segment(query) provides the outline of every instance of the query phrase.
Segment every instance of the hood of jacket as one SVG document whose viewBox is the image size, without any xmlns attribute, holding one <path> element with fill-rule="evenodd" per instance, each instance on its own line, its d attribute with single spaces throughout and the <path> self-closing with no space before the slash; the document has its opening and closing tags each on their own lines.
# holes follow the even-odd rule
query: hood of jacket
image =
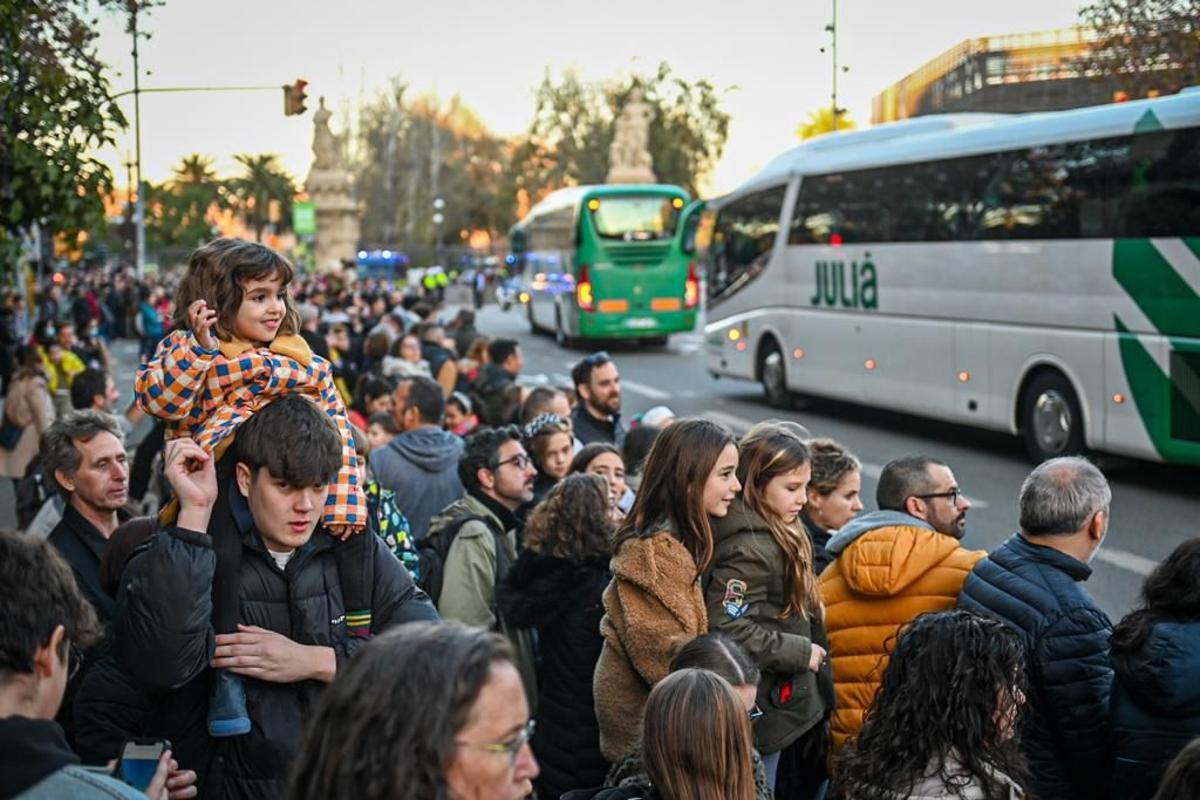
<svg viewBox="0 0 1200 800">
<path fill-rule="evenodd" d="M 862 515 L 852 520 L 839 530 L 833 532 L 826 546 L 827 551 L 834 556 L 838 555 L 847 547 L 859 538 L 872 531 L 880 528 L 902 526 L 923 528 L 933 530 L 932 524 L 902 512 L 887 510 L 879 510 Z"/>
<path fill-rule="evenodd" d="M 456 465 L 463 448 L 463 441 L 453 434 L 436 427 L 426 427 L 398 434 L 387 446 L 399 451 L 408 461 L 428 472 L 435 473 L 444 471 Z"/>
<path fill-rule="evenodd" d="M 1145 710 L 1164 717 L 1189 717 L 1200 715 L 1200 682 L 1195 679 L 1200 673 L 1200 622 L 1158 622 L 1140 649 L 1130 652 L 1112 650 L 1113 665 L 1121 684 Z"/>
<path fill-rule="evenodd" d="M 927 523 L 897 512 L 875 512 L 849 524 L 832 537 L 826 548 L 837 557 L 843 577 L 850 588 L 861 594 L 877 596 L 892 596 L 900 593 L 944 561 L 961 547 L 958 540 L 933 530 Z"/>
</svg>

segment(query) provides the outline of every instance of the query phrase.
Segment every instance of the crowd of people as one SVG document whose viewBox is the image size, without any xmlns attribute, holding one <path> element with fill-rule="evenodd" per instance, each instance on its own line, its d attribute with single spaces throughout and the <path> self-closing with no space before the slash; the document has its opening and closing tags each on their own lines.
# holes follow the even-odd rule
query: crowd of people
<svg viewBox="0 0 1200 800">
<path fill-rule="evenodd" d="M 1182 544 L 1147 577 L 1139 606 L 1114 626 L 1083 587 L 1107 532 L 1112 493 L 1102 471 L 1081 456 L 1053 459 L 1031 470 L 1016 499 L 1017 532 L 990 554 L 963 547 L 971 503 L 949 465 L 927 455 L 899 454 L 880 471 L 873 510 L 864 513 L 861 463 L 845 446 L 782 419 L 760 423 L 739 438 L 720 424 L 655 407 L 627 421 L 617 360 L 602 351 L 578 359 L 567 386 L 530 385 L 518 341 L 484 336 L 468 308 L 447 321 L 440 300 L 376 282 L 295 276 L 288 261 L 258 243 L 220 238 L 197 250 L 183 273 L 151 284 L 74 275 L 50 284 L 28 315 L 25 298 L 9 296 L 2 322 L 6 394 L 0 464 L 16 490 L 19 532 L 0 532 L 0 798 L 136 797 L 697 800 L 964 798 L 1191 798 L 1200 790 L 1200 537 Z M 136 791 L 113 775 L 129 742 L 162 744 L 151 782 Z M 133 402 L 123 408 L 106 341 L 133 337 L 141 357 Z M 129 453 L 126 436 L 150 429 Z"/>
</svg>

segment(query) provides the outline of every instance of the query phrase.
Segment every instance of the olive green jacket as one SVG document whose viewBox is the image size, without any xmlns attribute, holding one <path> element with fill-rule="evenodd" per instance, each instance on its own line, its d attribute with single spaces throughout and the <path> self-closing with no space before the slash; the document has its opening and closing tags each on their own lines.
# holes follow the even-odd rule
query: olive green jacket
<svg viewBox="0 0 1200 800">
<path fill-rule="evenodd" d="M 766 522 L 737 498 L 725 517 L 714 520 L 715 550 L 711 570 L 704 583 L 710 630 L 728 635 L 742 646 L 763 672 L 756 697 L 763 716 L 754 723 L 755 743 L 760 752 L 768 754 L 780 751 L 827 717 L 833 706 L 832 674 L 827 659 L 816 674 L 808 669 L 813 642 L 828 650 L 823 618 L 811 619 L 801 614 L 780 618 L 788 600 L 787 569 L 783 553 L 772 537 Z M 794 532 L 799 537 L 807 536 L 797 522 Z"/>
</svg>

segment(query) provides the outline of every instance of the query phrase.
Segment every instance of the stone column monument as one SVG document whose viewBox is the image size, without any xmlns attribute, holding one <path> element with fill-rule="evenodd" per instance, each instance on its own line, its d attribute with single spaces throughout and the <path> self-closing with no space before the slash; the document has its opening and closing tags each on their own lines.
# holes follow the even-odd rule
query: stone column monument
<svg viewBox="0 0 1200 800">
<path fill-rule="evenodd" d="M 652 183 L 656 181 L 652 158 L 648 150 L 648 139 L 649 125 L 654 115 L 650 105 L 645 102 L 640 88 L 634 88 L 620 115 L 615 122 L 614 138 L 610 150 L 610 170 L 606 179 L 607 183 Z"/>
<path fill-rule="evenodd" d="M 355 260 L 359 242 L 360 228 L 360 211 L 352 196 L 351 178 L 343 163 L 340 143 L 329 127 L 329 120 L 332 115 L 325 105 L 325 98 L 321 96 L 319 109 L 314 113 L 313 161 L 305 186 L 315 210 L 316 222 L 315 265 L 318 271 L 340 271 L 342 259 Z"/>
</svg>

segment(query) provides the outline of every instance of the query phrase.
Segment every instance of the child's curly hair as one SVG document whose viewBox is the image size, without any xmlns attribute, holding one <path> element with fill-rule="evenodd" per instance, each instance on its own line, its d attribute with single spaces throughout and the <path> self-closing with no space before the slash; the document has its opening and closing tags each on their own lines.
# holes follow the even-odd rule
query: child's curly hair
<svg viewBox="0 0 1200 800">
<path fill-rule="evenodd" d="M 173 320 L 177 329 L 189 329 L 188 308 L 194 302 L 203 298 L 217 314 L 216 335 L 227 342 L 232 336 L 233 324 L 243 299 L 244 286 L 250 281 L 278 277 L 285 288 L 289 286 L 295 275 L 292 265 L 278 253 L 262 244 L 234 238 L 218 238 L 197 249 L 191 254 L 187 270 L 177 290 Z M 284 291 L 285 313 L 278 330 L 279 335 L 295 335 L 300 329 L 299 314 L 290 292 Z"/>
</svg>

